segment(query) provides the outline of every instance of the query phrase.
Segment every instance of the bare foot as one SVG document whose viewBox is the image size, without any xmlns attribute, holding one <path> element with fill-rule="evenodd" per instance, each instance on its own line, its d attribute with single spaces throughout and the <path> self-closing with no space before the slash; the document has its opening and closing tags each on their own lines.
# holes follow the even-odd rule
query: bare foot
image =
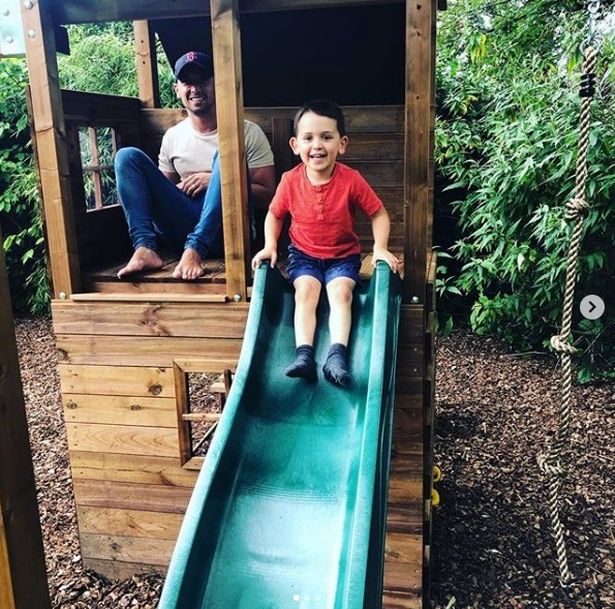
<svg viewBox="0 0 615 609">
<path fill-rule="evenodd" d="M 173 277 L 178 279 L 191 280 L 195 279 L 203 275 L 203 270 L 201 266 L 202 260 L 200 255 L 194 250 L 190 248 L 186 248 L 184 251 L 180 260 L 173 272 Z"/>
<path fill-rule="evenodd" d="M 129 275 L 143 271 L 156 270 L 162 268 L 163 262 L 158 253 L 144 246 L 140 246 L 136 250 L 126 266 L 119 270 L 117 274 L 118 279 Z"/>
</svg>

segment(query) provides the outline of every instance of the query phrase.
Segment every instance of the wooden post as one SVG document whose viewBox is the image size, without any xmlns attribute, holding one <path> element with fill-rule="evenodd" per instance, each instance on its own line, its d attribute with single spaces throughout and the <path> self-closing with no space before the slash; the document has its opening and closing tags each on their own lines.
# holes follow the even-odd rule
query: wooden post
<svg viewBox="0 0 615 609">
<path fill-rule="evenodd" d="M 21 3 L 21 10 L 31 91 L 33 131 L 43 198 L 48 247 L 54 294 L 56 298 L 62 293 L 69 295 L 80 290 L 80 274 L 70 186 L 68 161 L 64 121 L 58 75 L 54 29 L 48 2 Z"/>
<path fill-rule="evenodd" d="M 406 6 L 406 84 L 405 107 L 404 182 L 404 211 L 405 233 L 404 258 L 405 262 L 404 302 L 424 305 L 426 298 L 426 252 L 432 193 L 430 168 L 432 115 L 431 111 L 433 70 L 432 65 L 433 61 L 432 50 L 433 2 L 420 2 L 408 0 Z"/>
<path fill-rule="evenodd" d="M 293 135 L 293 119 L 272 117 L 272 141 L 275 164 L 276 183 L 280 183 L 279 182 L 283 173 L 290 170 L 296 164 L 295 157 L 288 142 Z"/>
<path fill-rule="evenodd" d="M 155 44 L 154 33 L 150 26 L 148 21 L 143 20 L 133 21 L 133 26 L 135 45 L 135 55 L 139 93 L 139 97 L 144 107 L 151 108 L 160 107 L 159 83 L 157 67 L 156 49 Z"/>
<path fill-rule="evenodd" d="M 0 232 L 0 608 L 7 609 L 36 608 L 45 609 L 50 607 L 39 517 L 24 402 L 12 316 L 2 237 Z"/>
<path fill-rule="evenodd" d="M 218 130 L 222 187 L 223 228 L 224 232 L 227 295 L 239 301 L 245 301 L 247 297 L 247 282 L 249 275 L 249 236 L 247 214 L 247 185 L 244 131 L 243 98 L 238 0 L 211 0 L 211 14 Z"/>
</svg>

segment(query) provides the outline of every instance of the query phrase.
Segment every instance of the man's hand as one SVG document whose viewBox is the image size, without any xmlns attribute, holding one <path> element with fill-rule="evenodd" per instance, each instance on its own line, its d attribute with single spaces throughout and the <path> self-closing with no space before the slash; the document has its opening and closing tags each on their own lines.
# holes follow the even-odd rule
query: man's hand
<svg viewBox="0 0 615 609">
<path fill-rule="evenodd" d="M 211 176 L 211 172 L 198 172 L 188 176 L 183 180 L 177 183 L 177 187 L 190 197 L 195 198 L 207 189 Z"/>
</svg>

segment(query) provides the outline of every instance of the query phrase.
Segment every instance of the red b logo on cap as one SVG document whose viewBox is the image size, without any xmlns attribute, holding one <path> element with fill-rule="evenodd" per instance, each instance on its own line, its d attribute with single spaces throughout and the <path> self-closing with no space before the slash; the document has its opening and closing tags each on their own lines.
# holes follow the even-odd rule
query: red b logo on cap
<svg viewBox="0 0 615 609">
<path fill-rule="evenodd" d="M 194 61 L 195 59 L 195 52 L 191 52 L 193 51 L 187 53 L 187 61 Z"/>
</svg>

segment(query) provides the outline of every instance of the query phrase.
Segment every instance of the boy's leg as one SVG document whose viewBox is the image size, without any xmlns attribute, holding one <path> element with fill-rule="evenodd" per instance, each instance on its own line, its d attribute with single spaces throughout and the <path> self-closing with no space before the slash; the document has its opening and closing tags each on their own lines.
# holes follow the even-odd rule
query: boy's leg
<svg viewBox="0 0 615 609">
<path fill-rule="evenodd" d="M 323 371 L 326 378 L 335 384 L 346 386 L 351 382 L 351 377 L 348 371 L 347 354 L 347 347 L 351 325 L 351 309 L 353 297 L 353 291 L 356 284 L 355 280 L 348 277 L 338 276 L 327 283 L 326 288 L 330 307 L 329 326 L 331 341 L 331 345 Z"/>
<path fill-rule="evenodd" d="M 194 225 L 195 211 L 199 211 L 203 201 L 192 200 L 167 179 L 141 150 L 134 148 L 123 148 L 116 153 L 115 165 L 118 193 L 126 218 L 135 253 L 128 264 L 117 275 L 121 277 L 139 271 L 160 268 L 162 261 L 158 254 L 161 236 L 174 248 L 181 250 L 181 244 Z"/>
<path fill-rule="evenodd" d="M 295 307 L 294 322 L 296 345 L 296 360 L 286 368 L 285 375 L 292 377 L 301 377 L 312 381 L 316 380 L 316 369 L 313 346 L 316 324 L 316 310 L 322 286 L 321 282 L 313 276 L 307 275 L 301 275 L 295 279 L 293 283 L 295 290 Z"/>
</svg>

